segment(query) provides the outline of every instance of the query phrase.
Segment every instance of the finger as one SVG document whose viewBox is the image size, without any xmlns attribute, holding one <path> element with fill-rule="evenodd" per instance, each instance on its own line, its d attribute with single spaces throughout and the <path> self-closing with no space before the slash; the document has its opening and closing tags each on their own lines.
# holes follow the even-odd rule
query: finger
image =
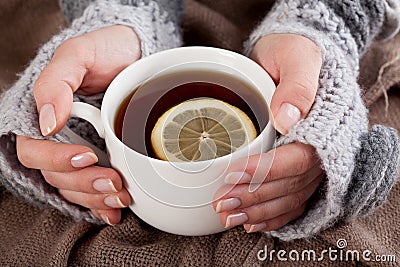
<svg viewBox="0 0 400 267">
<path fill-rule="evenodd" d="M 239 159 L 229 168 L 228 173 L 225 178 L 225 183 L 229 184 L 256 183 L 267 182 L 288 177 L 297 176 L 306 172 L 315 165 L 319 165 L 319 158 L 312 146 L 297 142 L 282 146 L 263 154 L 253 155 L 248 158 Z"/>
<path fill-rule="evenodd" d="M 51 185 L 59 189 L 69 190 L 74 191 L 86 193 L 115 193 L 121 190 L 123 186 L 122 184 L 122 180 L 118 173 L 114 169 L 95 166 L 90 166 L 76 171 L 68 172 L 61 172 L 41 171 L 46 181 Z"/>
<path fill-rule="evenodd" d="M 248 233 L 259 232 L 271 231 L 276 230 L 284 226 L 290 222 L 298 218 L 304 213 L 306 205 L 302 205 L 302 206 L 295 210 L 282 215 L 276 217 L 266 221 L 255 224 L 243 224 L 244 228 Z"/>
<path fill-rule="evenodd" d="M 130 196 L 126 189 L 122 189 L 120 192 L 113 194 L 91 194 L 61 189 L 59 191 L 62 196 L 68 201 L 85 207 L 91 209 L 101 209 L 101 210 L 113 208 L 124 208 L 130 205 L 132 201 Z"/>
<path fill-rule="evenodd" d="M 40 127 L 43 135 L 50 135 L 60 130 L 65 124 L 69 116 L 72 104 L 72 93 L 78 90 L 84 94 L 88 94 L 97 93 L 105 90 L 114 77 L 124 68 L 141 57 L 140 44 L 138 37 L 134 31 L 129 27 L 121 25 L 116 25 L 97 30 L 68 40 L 58 47 L 50 63 L 43 71 L 35 83 L 34 88 L 34 94 L 39 114 Z"/>
<path fill-rule="evenodd" d="M 94 50 L 93 43 L 87 38 L 82 36 L 68 40 L 57 48 L 51 61 L 42 72 L 36 81 L 33 89 L 39 115 L 39 120 L 41 132 L 45 136 L 53 134 L 61 129 L 65 124 L 69 116 L 73 99 L 73 94 L 81 85 L 88 68 L 94 60 Z"/>
<path fill-rule="evenodd" d="M 308 46 L 304 45 L 304 49 L 297 49 L 296 54 L 289 53 L 286 57 L 279 62 L 280 72 L 280 80 L 271 102 L 271 111 L 275 119 L 275 124 L 276 128 L 280 133 L 285 134 L 302 118 L 307 115 L 314 101 L 318 85 L 319 75 L 322 63 L 322 58 L 318 47 L 305 37 L 305 42 L 311 42 Z"/>
<path fill-rule="evenodd" d="M 225 194 L 221 200 L 214 201 L 213 205 L 216 212 L 219 213 L 230 211 L 234 209 L 242 209 L 277 198 L 291 195 L 302 190 L 321 175 L 322 171 L 319 166 L 315 166 L 305 174 L 293 177 L 290 177 L 272 181 L 267 183 L 263 183 L 255 192 L 249 192 L 247 184 L 241 184 L 237 185 L 226 194 Z M 226 185 L 218 190 L 226 193 L 229 189 L 229 185 Z M 216 195 L 222 194 L 219 191 Z"/>
<path fill-rule="evenodd" d="M 27 168 L 38 169 L 56 172 L 68 172 L 72 171 L 95 164 L 98 160 L 98 158 L 90 148 L 84 146 L 69 144 L 57 143 L 47 140 L 37 140 L 22 136 L 17 136 L 16 148 L 19 161 Z"/>
<path fill-rule="evenodd" d="M 290 34 L 270 34 L 260 39 L 257 43 L 252 52 L 251 57 L 263 67 L 269 74 L 278 86 L 273 96 L 271 103 L 271 111 L 275 119 L 276 128 L 281 134 L 286 134 L 292 126 L 307 115 L 313 103 L 318 85 L 319 75 L 322 64 L 322 58 L 320 49 L 314 42 L 307 38 L 302 36 Z"/>
<path fill-rule="evenodd" d="M 97 218 L 102 220 L 109 225 L 113 226 L 119 223 L 121 219 L 121 209 L 111 209 L 101 210 L 91 209 L 92 212 Z"/>
<path fill-rule="evenodd" d="M 279 216 L 297 209 L 305 203 L 311 196 L 319 185 L 322 178 L 322 176 L 313 181 L 310 185 L 299 191 L 290 195 L 278 198 L 277 198 L 242 209 L 236 209 L 232 211 L 220 213 L 220 219 L 221 223 L 226 227 L 224 228 L 229 228 L 246 223 L 249 224 L 256 224 Z"/>
</svg>

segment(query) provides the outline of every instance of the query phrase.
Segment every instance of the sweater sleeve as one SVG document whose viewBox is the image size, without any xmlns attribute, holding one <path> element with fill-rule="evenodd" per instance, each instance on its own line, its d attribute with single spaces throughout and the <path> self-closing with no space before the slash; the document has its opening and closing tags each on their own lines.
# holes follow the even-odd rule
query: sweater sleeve
<svg viewBox="0 0 400 267">
<path fill-rule="evenodd" d="M 101 9 L 101 13 L 109 18 L 103 17 L 101 23 L 97 26 L 102 27 L 112 24 L 120 24 L 130 26 L 134 29 L 141 41 L 142 52 L 144 56 L 176 46 L 181 42 L 179 23 L 183 10 L 183 0 L 103 0 L 99 1 L 91 0 L 60 0 L 60 5 L 67 22 L 73 23 L 75 19 L 79 18 L 86 12 L 96 6 Z M 89 21 L 84 22 L 86 25 Z"/>
<path fill-rule="evenodd" d="M 59 195 L 56 189 L 47 184 L 38 170 L 25 168 L 18 160 L 16 150 L 15 135 L 23 135 L 38 139 L 44 139 L 39 130 L 37 109 L 33 95 L 33 86 L 40 73 L 49 63 L 56 48 L 66 40 L 106 26 L 120 24 L 132 27 L 141 39 L 142 57 L 156 52 L 181 45 L 181 38 L 178 26 L 181 7 L 181 0 L 158 1 L 153 0 L 145 1 L 106 0 L 90 1 L 81 0 L 79 1 L 62 1 L 62 7 L 66 8 L 64 12 L 72 22 L 71 26 L 55 36 L 39 50 L 37 55 L 22 74 L 16 83 L 1 96 L 0 104 L 0 183 L 10 191 L 32 203 L 44 206 L 49 205 L 70 216 L 77 220 L 85 220 L 91 222 L 99 222 L 89 211 L 66 201 Z M 95 131 L 83 124 L 75 125 L 75 127 L 84 137 L 95 140 Z M 100 104 L 102 98 L 101 94 L 90 97 L 82 97 L 74 96 L 75 101 L 83 101 Z M 46 139 L 62 142 L 69 142 L 68 136 L 60 133 Z"/>
<path fill-rule="evenodd" d="M 397 0 L 383 1 L 353 1 L 347 0 L 339 1 L 321 0 L 279 0 L 258 27 L 254 30 L 245 46 L 245 52 L 249 54 L 258 40 L 265 35 L 275 33 L 288 33 L 299 34 L 312 40 L 321 48 L 323 60 L 315 102 L 307 117 L 295 125 L 288 134 L 278 141 L 278 145 L 294 142 L 300 142 L 314 146 L 321 161 L 321 165 L 327 176 L 303 216 L 270 234 L 284 240 L 309 237 L 331 226 L 339 220 L 349 218 L 359 214 L 365 214 L 384 201 L 389 190 L 395 182 L 399 159 L 399 140 L 394 130 L 379 126 L 368 132 L 367 111 L 362 101 L 357 79 L 359 72 L 359 59 L 374 39 L 388 38 L 397 33 L 399 26 L 399 6 Z M 377 168 L 372 172 L 367 172 L 372 168 Z M 379 141 L 379 146 L 373 142 Z"/>
</svg>

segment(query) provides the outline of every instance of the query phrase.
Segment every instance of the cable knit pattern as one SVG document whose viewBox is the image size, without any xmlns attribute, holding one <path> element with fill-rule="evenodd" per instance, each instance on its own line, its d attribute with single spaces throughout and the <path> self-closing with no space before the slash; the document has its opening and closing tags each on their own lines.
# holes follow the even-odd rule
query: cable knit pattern
<svg viewBox="0 0 400 267">
<path fill-rule="evenodd" d="M 39 139 L 44 139 L 39 130 L 37 111 L 32 89 L 35 81 L 41 72 L 49 62 L 56 48 L 67 39 L 104 27 L 117 24 L 127 25 L 134 28 L 141 41 L 142 55 L 146 56 L 153 53 L 181 45 L 181 38 L 178 34 L 177 25 L 178 21 L 167 20 L 167 13 L 161 10 L 158 4 L 154 0 L 147 3 L 140 3 L 136 6 L 125 6 L 118 1 L 104 0 L 102 1 L 95 1 L 88 6 L 82 16 L 74 21 L 70 28 L 64 30 L 53 38 L 41 48 L 36 57 L 30 64 L 13 87 L 5 92 L 0 102 L 0 158 L 0 181 L 7 189 L 31 202 L 41 205 L 49 204 L 64 213 L 73 217 L 77 220 L 85 219 L 90 222 L 99 222 L 91 213 L 64 200 L 57 191 L 45 182 L 39 171 L 26 168 L 19 163 L 16 152 L 14 135 L 24 135 Z M 101 95 L 84 98 L 86 102 L 99 104 L 101 100 Z M 67 138 L 61 134 L 46 139 L 64 142 L 68 142 Z M 92 140 L 95 133 L 87 129 L 77 128 Z M 88 3 L 88 1 L 71 1 L 71 3 Z M 83 100 L 83 98 L 75 96 L 75 101 Z"/>
<path fill-rule="evenodd" d="M 278 145 L 297 141 L 314 146 L 320 158 L 327 177 L 311 206 L 302 217 L 276 231 L 269 233 L 284 240 L 308 237 L 332 225 L 342 216 L 352 216 L 360 213 L 364 214 L 381 203 L 394 183 L 398 159 L 398 143 L 396 135 L 392 131 L 381 127 L 368 134 L 367 111 L 362 102 L 358 83 L 359 57 L 379 32 L 385 20 L 385 5 L 378 1 L 317 1 L 283 0 L 275 4 L 274 8 L 251 35 L 245 49 L 248 54 L 258 39 L 267 34 L 276 33 L 288 33 L 299 34 L 311 39 L 322 49 L 323 65 L 320 73 L 318 89 L 314 104 L 307 118 L 301 121 L 285 136 L 279 140 Z M 361 152 L 357 159 L 368 157 L 373 153 L 377 154 L 365 165 L 355 164 L 355 157 Z M 376 164 L 381 165 L 379 176 L 376 171 L 367 177 L 361 174 Z M 380 140 L 379 149 L 375 146 L 361 150 L 362 143 L 366 145 L 373 143 L 376 138 Z M 360 185 L 360 175 L 369 186 L 364 186 L 357 191 L 351 187 L 355 184 Z M 364 203 L 358 201 L 361 194 L 366 198 Z M 349 199 L 353 200 L 352 204 L 347 205 Z M 354 178 L 351 177 L 354 170 Z M 389 169 L 383 167 L 391 166 Z"/>
<path fill-rule="evenodd" d="M 363 54 L 365 50 L 369 45 L 372 40 L 371 36 L 375 36 L 377 32 L 379 32 L 382 26 L 384 20 L 385 8 L 384 1 L 365 1 L 343 0 L 339 3 L 328 0 L 321 0 L 327 7 L 330 10 L 336 14 L 339 14 L 345 26 L 349 29 L 352 36 L 358 47 L 360 54 Z"/>
</svg>

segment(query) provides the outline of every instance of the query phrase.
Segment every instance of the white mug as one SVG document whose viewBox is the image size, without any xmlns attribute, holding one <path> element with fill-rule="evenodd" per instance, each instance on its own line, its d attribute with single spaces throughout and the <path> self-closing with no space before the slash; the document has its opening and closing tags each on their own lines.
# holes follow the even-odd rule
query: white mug
<svg viewBox="0 0 400 267">
<path fill-rule="evenodd" d="M 88 104 L 74 102 L 70 117 L 79 117 L 92 123 L 100 136 L 105 139 L 110 165 L 121 174 L 124 180 L 124 184 L 133 199 L 130 209 L 144 221 L 157 228 L 170 233 L 184 235 L 203 235 L 216 233 L 225 230 L 212 206 L 213 197 L 216 192 L 224 183 L 224 177 L 227 173 L 227 168 L 238 159 L 265 152 L 272 148 L 275 138 L 275 133 L 271 114 L 267 124 L 257 137 L 245 147 L 225 156 L 211 160 L 195 162 L 170 162 L 157 159 L 139 153 L 125 145 L 115 134 L 114 127 L 114 121 L 120 105 L 133 91 L 146 81 L 154 78 L 156 73 L 177 72 L 184 70 L 205 70 L 217 73 L 227 73 L 248 84 L 255 89 L 269 107 L 275 88 L 275 84 L 266 72 L 257 63 L 242 55 L 227 50 L 207 47 L 182 47 L 157 53 L 141 59 L 124 69 L 110 84 L 105 94 L 100 110 Z"/>
</svg>

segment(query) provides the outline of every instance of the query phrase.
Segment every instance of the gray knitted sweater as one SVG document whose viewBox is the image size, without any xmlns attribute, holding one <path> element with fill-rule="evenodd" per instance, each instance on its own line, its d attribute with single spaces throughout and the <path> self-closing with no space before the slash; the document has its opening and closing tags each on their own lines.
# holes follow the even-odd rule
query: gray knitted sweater
<svg viewBox="0 0 400 267">
<path fill-rule="evenodd" d="M 245 52 L 249 53 L 259 38 L 268 33 L 294 33 L 304 35 L 319 45 L 323 55 L 323 64 L 320 74 L 319 86 L 315 102 L 307 118 L 301 121 L 285 136 L 279 140 L 279 145 L 296 141 L 309 144 L 315 147 L 327 176 L 303 216 L 271 234 L 284 240 L 309 237 L 343 219 L 366 214 L 384 202 L 398 174 L 400 143 L 394 130 L 377 125 L 368 131 L 367 111 L 362 102 L 357 81 L 360 57 L 374 39 L 390 38 L 399 31 L 400 3 L 396 0 L 345 0 L 341 1 L 319 0 L 279 0 L 252 34 L 245 46 Z M 32 88 L 35 80 L 50 60 L 55 49 L 65 40 L 105 26 L 120 24 L 131 26 L 140 37 L 143 56 L 181 45 L 179 21 L 182 10 L 182 0 L 78 0 L 62 0 L 61 5 L 67 20 L 73 24 L 45 44 L 14 86 L 5 92 L 0 101 L 0 181 L 8 190 L 32 203 L 51 206 L 76 219 L 100 223 L 89 211 L 65 201 L 50 185 L 45 182 L 39 171 L 25 168 L 18 162 L 15 146 L 15 135 L 25 135 L 43 140 L 38 125 L 38 118 Z M 89 124 L 71 120 L 69 125 L 97 145 L 105 148 Z M 91 97 L 75 96 L 75 101 L 84 101 L 100 105 L 102 94 Z M 69 142 L 68 137 L 60 133 L 47 139 Z"/>
</svg>

